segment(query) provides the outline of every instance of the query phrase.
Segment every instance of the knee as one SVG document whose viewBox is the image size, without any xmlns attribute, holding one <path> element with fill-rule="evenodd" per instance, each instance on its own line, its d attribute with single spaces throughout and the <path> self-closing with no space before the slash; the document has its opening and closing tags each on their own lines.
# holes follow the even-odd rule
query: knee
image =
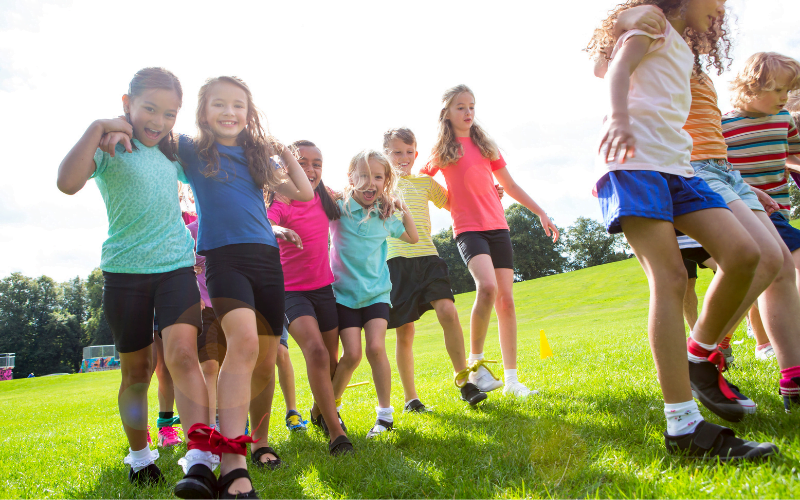
<svg viewBox="0 0 800 500">
<path fill-rule="evenodd" d="M 651 290 L 654 289 L 661 294 L 665 293 L 670 295 L 680 297 L 681 302 L 686 295 L 688 280 L 688 276 L 684 266 L 680 265 L 669 269 L 661 269 L 656 280 L 651 285 Z"/>
<path fill-rule="evenodd" d="M 365 352 L 368 360 L 371 364 L 376 360 L 380 359 L 382 356 L 386 356 L 385 346 L 376 344 L 370 344 L 368 343 L 365 348 Z"/>
<path fill-rule="evenodd" d="M 122 377 L 126 385 L 146 383 L 149 384 L 153 371 L 152 360 L 149 356 L 145 359 L 137 360 L 126 360 L 121 367 Z"/>
<path fill-rule="evenodd" d="M 362 354 L 360 350 L 345 350 L 342 355 L 341 359 L 339 360 L 338 364 L 343 365 L 348 368 L 353 369 L 359 365 L 362 359 Z"/>
<path fill-rule="evenodd" d="M 515 306 L 513 294 L 509 293 L 510 294 L 503 294 L 498 297 L 496 303 L 496 311 L 498 314 L 509 313 L 514 312 Z"/>
<path fill-rule="evenodd" d="M 184 345 L 178 345 L 176 346 L 170 346 L 169 353 L 165 353 L 165 360 L 167 364 L 167 368 L 176 373 L 186 373 L 199 364 L 197 352 L 194 346 Z"/>
<path fill-rule="evenodd" d="M 235 342 L 229 342 L 225 357 L 231 357 L 236 360 L 236 364 L 243 367 L 252 369 L 255 365 L 257 361 L 260 347 L 257 335 L 254 335 L 243 338 L 238 338 Z"/>
<path fill-rule="evenodd" d="M 757 267 L 761 259 L 761 252 L 758 246 L 753 240 L 749 239 L 741 241 L 736 245 L 728 250 L 733 259 L 724 271 L 731 273 L 754 274 Z"/>
<path fill-rule="evenodd" d="M 443 305 L 436 309 L 437 317 L 440 323 L 448 323 L 450 324 L 458 322 L 458 315 L 457 310 L 453 302 L 451 302 L 448 300 Z"/>
<path fill-rule="evenodd" d="M 306 359 L 306 363 L 319 368 L 320 369 L 329 370 L 329 355 L 327 349 L 321 341 L 308 347 L 304 353 Z"/>
<path fill-rule="evenodd" d="M 203 374 L 206 379 L 212 378 L 217 376 L 219 371 L 219 366 L 215 361 L 211 361 L 201 363 L 201 367 Z"/>
<path fill-rule="evenodd" d="M 489 283 L 481 284 L 477 287 L 476 294 L 476 302 L 483 303 L 493 304 L 497 295 L 498 288 L 496 283 Z"/>
</svg>

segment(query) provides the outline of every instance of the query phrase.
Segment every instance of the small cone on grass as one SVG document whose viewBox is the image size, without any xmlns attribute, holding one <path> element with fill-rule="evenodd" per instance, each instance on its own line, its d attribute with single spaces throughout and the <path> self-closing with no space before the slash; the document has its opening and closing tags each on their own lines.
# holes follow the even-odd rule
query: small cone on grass
<svg viewBox="0 0 800 500">
<path fill-rule="evenodd" d="M 540 358 L 543 359 L 553 356 L 553 354 L 548 341 L 545 335 L 544 330 L 540 330 Z"/>
</svg>

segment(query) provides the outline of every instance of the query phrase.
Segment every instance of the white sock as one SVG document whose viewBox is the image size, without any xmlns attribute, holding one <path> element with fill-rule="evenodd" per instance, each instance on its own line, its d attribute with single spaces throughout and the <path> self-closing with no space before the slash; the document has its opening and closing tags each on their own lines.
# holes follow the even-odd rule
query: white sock
<svg viewBox="0 0 800 500">
<path fill-rule="evenodd" d="M 694 363 L 698 363 L 708 361 L 708 358 L 695 355 L 688 351 L 687 355 L 690 362 Z M 696 340 L 693 336 L 690 335 L 693 341 L 700 347 L 709 351 L 712 351 L 717 348 L 717 344 L 705 344 Z"/>
<path fill-rule="evenodd" d="M 483 360 L 484 358 L 484 354 L 482 353 L 474 353 L 470 352 L 469 358 L 468 360 L 470 365 L 474 361 Z"/>
<path fill-rule="evenodd" d="M 387 422 L 393 423 L 393 411 L 394 411 L 393 407 L 384 408 L 380 407 L 376 407 L 377 418 L 380 420 L 383 420 Z"/>
<path fill-rule="evenodd" d="M 142 450 L 134 451 L 129 447 L 129 454 L 123 460 L 124 463 L 130 465 L 134 473 L 143 469 L 154 462 L 159 456 L 158 450 L 152 450 L 146 445 Z"/>
<path fill-rule="evenodd" d="M 703 418 L 699 411 L 697 404 L 693 399 L 684 403 L 670 404 L 664 404 L 664 411 L 667 421 L 667 434 L 671 436 L 679 436 L 692 433 Z"/>
<path fill-rule="evenodd" d="M 182 467 L 185 475 L 189 470 L 192 466 L 199 464 L 204 465 L 213 471 L 216 468 L 220 461 L 219 456 L 207 451 L 202 451 L 197 449 L 187 450 L 186 456 L 178 460 L 178 464 Z"/>
<path fill-rule="evenodd" d="M 505 385 L 507 386 L 510 384 L 514 382 L 518 382 L 517 375 L 517 369 L 504 369 L 504 375 Z"/>
</svg>

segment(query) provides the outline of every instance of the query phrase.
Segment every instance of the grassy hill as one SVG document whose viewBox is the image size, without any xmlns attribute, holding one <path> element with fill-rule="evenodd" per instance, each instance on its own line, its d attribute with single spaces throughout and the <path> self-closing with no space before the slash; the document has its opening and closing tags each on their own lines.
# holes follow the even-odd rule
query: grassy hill
<svg viewBox="0 0 800 500">
<path fill-rule="evenodd" d="M 734 346 L 737 362 L 729 377 L 760 406 L 757 414 L 731 427 L 750 439 L 774 441 L 783 453 L 763 464 L 717 465 L 666 456 L 662 433 L 665 428 L 662 402 L 646 337 L 647 282 L 634 259 L 514 285 L 519 328 L 519 378 L 540 393 L 522 402 L 493 391 L 484 406 L 472 411 L 458 400 L 440 329 L 431 313 L 420 322 L 415 346 L 418 389 L 423 400 L 436 411 L 426 415 L 402 415 L 403 396 L 396 370 L 393 374 L 392 399 L 397 430 L 385 438 L 369 441 L 364 438 L 375 418 L 376 399 L 373 386 L 352 388 L 346 394 L 342 414 L 356 448 L 356 455 L 335 459 L 328 457 L 325 436 L 315 431 L 290 436 L 283 424 L 284 405 L 277 389 L 269 441 L 289 466 L 277 471 L 252 473 L 261 498 L 330 497 L 603 497 L 784 498 L 800 496 L 798 452 L 800 413 L 785 415 L 777 390 L 778 364 L 754 360 L 753 343 L 740 328 L 735 338 L 745 342 Z M 115 405 L 120 372 L 109 372 L 0 382 L 0 489 L 3 497 L 170 497 L 172 486 L 135 490 L 127 483 L 127 467 L 121 462 L 128 450 Z M 292 344 L 300 408 L 306 417 L 311 403 L 301 352 Z M 176 461 L 185 449 L 162 451 L 159 465 L 173 484 L 182 475 Z M 501 359 L 495 322 L 491 327 L 486 349 L 488 359 Z M 473 293 L 456 297 L 462 323 L 467 328 Z M 539 360 L 539 331 L 544 329 L 555 357 Z M 370 380 L 369 366 L 365 358 L 352 381 Z M 155 387 L 151 389 L 150 421 L 155 429 L 157 403 Z M 712 274 L 702 271 L 697 291 L 705 290 Z M 394 365 L 394 336 L 389 332 L 389 357 Z M 724 423 L 703 408 L 707 420 Z"/>
</svg>

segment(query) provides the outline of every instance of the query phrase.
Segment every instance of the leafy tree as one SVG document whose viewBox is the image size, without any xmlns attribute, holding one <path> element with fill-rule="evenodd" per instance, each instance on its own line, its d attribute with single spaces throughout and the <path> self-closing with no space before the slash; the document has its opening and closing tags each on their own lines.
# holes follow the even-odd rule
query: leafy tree
<svg viewBox="0 0 800 500">
<path fill-rule="evenodd" d="M 569 227 L 565 235 L 565 246 L 571 257 L 570 267 L 574 269 L 579 269 L 626 259 L 630 257 L 630 248 L 622 234 L 609 235 L 602 224 L 594 219 L 579 217 L 573 225 Z"/>
<path fill-rule="evenodd" d="M 434 243 L 440 256 L 447 264 L 450 278 L 451 288 L 454 294 L 469 292 L 475 290 L 475 284 L 469 271 L 464 264 L 453 236 L 452 226 L 441 231 L 432 237 Z"/>
<path fill-rule="evenodd" d="M 523 281 L 564 272 L 568 263 L 566 258 L 561 254 L 561 242 L 553 243 L 552 239 L 545 233 L 538 216 L 520 204 L 516 203 L 505 210 L 505 216 L 509 226 L 514 256 L 513 263 L 515 281 Z"/>
<path fill-rule="evenodd" d="M 102 301 L 104 280 L 102 272 L 99 268 L 95 268 L 86 280 L 86 292 L 88 304 L 88 318 L 83 337 L 83 345 L 108 345 L 114 343 L 110 327 L 105 318 Z"/>
<path fill-rule="evenodd" d="M 797 186 L 793 181 L 789 181 L 790 199 L 791 206 L 790 217 L 791 219 L 795 219 L 800 218 L 800 191 Z"/>
</svg>

